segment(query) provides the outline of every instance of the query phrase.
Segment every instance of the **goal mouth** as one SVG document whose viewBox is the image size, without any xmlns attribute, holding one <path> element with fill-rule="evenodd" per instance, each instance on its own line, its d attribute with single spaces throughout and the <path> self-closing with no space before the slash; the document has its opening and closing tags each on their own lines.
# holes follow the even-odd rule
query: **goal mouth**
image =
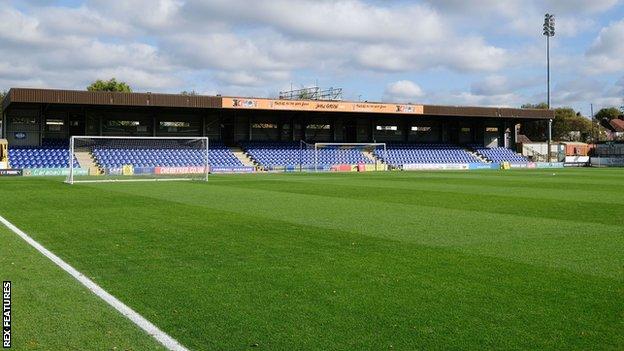
<svg viewBox="0 0 624 351">
<path fill-rule="evenodd" d="M 207 181 L 210 168 L 210 156 L 209 141 L 207 137 L 143 137 L 83 136 L 71 136 L 69 150 L 69 171 L 66 180 L 67 184 L 82 183 L 111 182 L 126 181 L 130 182 L 147 181 L 174 181 L 188 180 Z M 214 158 L 220 158 L 219 152 L 215 152 Z"/>
<path fill-rule="evenodd" d="M 366 171 L 385 171 L 389 169 L 387 164 L 384 161 L 386 153 L 386 143 L 335 143 L 337 142 L 323 143 L 325 142 L 311 144 L 301 141 L 302 154 L 301 169 L 315 172 L 330 171 L 338 171 L 342 172 L 353 171 L 361 172 Z"/>
</svg>

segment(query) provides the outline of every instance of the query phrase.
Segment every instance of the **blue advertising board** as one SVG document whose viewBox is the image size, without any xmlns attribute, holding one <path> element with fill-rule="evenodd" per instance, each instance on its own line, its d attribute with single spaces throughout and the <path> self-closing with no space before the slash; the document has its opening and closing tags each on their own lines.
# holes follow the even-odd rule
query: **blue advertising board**
<svg viewBox="0 0 624 351">
<path fill-rule="evenodd" d="M 255 167 L 223 167 L 215 166 L 210 168 L 210 173 L 251 173 L 255 171 Z"/>
<path fill-rule="evenodd" d="M 549 168 L 564 168 L 564 163 L 562 162 L 536 162 L 536 168 L 544 169 Z"/>
<path fill-rule="evenodd" d="M 469 169 L 471 170 L 475 170 L 494 169 L 500 169 L 500 163 L 470 163 L 469 165 Z"/>
<path fill-rule="evenodd" d="M 155 168 L 153 167 L 135 167 L 134 170 L 134 174 L 137 175 L 149 175 L 154 174 L 155 170 Z"/>
</svg>

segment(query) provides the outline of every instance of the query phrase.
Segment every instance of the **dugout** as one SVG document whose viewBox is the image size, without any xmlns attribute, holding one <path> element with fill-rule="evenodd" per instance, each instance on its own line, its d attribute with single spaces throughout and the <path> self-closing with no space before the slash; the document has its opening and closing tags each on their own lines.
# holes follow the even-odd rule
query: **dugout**
<svg viewBox="0 0 624 351">
<path fill-rule="evenodd" d="M 519 124 L 554 118 L 554 111 L 490 107 L 443 106 L 416 104 L 304 100 L 286 100 L 259 98 L 140 93 L 98 92 L 63 90 L 12 88 L 3 101 L 2 137 L 8 140 L 10 145 L 40 145 L 44 139 L 67 139 L 73 135 L 116 136 L 204 136 L 232 145 L 245 141 L 291 141 L 306 140 L 312 142 L 393 142 L 475 144 L 491 147 L 496 146 L 514 147 Z"/>
</svg>

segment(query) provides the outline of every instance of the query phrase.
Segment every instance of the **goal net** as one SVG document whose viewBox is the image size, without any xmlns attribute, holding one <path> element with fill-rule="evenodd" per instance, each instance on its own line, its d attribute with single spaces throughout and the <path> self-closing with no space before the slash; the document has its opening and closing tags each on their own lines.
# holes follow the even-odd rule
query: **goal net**
<svg viewBox="0 0 624 351">
<path fill-rule="evenodd" d="M 119 137 L 97 136 L 73 136 L 70 141 L 69 152 L 69 171 L 66 182 L 70 184 L 81 182 L 134 181 L 163 180 L 208 180 L 209 166 L 209 145 L 207 137 Z"/>
<path fill-rule="evenodd" d="M 377 171 L 388 170 L 387 166 L 384 162 L 386 151 L 386 143 L 315 143 L 313 144 L 302 142 L 302 170 L 325 171 Z"/>
</svg>

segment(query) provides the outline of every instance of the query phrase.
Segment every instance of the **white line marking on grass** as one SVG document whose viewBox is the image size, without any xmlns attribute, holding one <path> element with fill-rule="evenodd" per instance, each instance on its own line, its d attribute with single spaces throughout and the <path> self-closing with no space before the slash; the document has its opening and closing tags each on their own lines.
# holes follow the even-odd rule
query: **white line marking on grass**
<svg viewBox="0 0 624 351">
<path fill-rule="evenodd" d="M 188 349 L 129 307 L 102 288 L 63 260 L 47 249 L 21 230 L 0 215 L 0 222 L 45 256 L 72 276 L 96 295 L 154 338 L 168 349 L 174 351 L 188 351 Z"/>
</svg>

